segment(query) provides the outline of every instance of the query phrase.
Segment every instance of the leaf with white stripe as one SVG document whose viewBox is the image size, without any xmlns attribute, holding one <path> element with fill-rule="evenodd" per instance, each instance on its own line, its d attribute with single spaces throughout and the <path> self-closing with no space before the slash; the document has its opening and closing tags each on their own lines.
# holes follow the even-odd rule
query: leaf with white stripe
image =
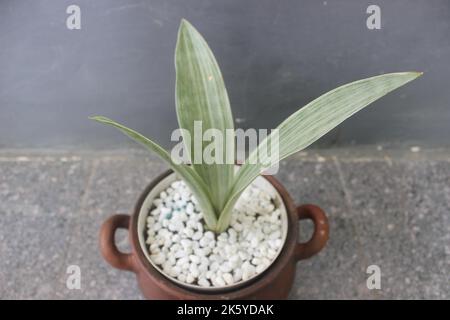
<svg viewBox="0 0 450 320">
<path fill-rule="evenodd" d="M 192 167 L 184 164 L 177 164 L 173 162 L 168 152 L 163 148 L 151 140 L 141 134 L 118 123 L 108 118 L 101 116 L 95 116 L 89 118 L 101 123 L 110 125 L 117 128 L 129 137 L 155 153 L 163 160 L 168 163 L 173 170 L 184 180 L 197 200 L 202 210 L 205 221 L 210 229 L 214 230 L 216 226 L 217 220 L 216 215 L 209 199 L 208 188 L 203 181 L 193 169 Z"/>
<path fill-rule="evenodd" d="M 183 19 L 179 29 L 175 55 L 176 75 L 176 103 L 177 115 L 180 128 L 187 130 L 190 134 L 190 143 L 185 144 L 189 138 L 184 134 L 185 149 L 188 153 L 194 169 L 210 188 L 211 199 L 217 212 L 221 210 L 225 204 L 233 182 L 234 168 L 234 158 L 227 162 L 226 156 L 234 151 L 234 136 L 226 145 L 225 136 L 225 130 L 234 128 L 232 114 L 226 89 L 219 67 L 214 56 L 203 37 L 189 22 Z M 194 132 L 194 121 L 201 121 L 203 133 L 210 129 L 215 129 L 220 135 L 214 155 L 221 154 L 220 160 L 210 164 L 206 163 L 203 154 L 206 146 L 212 142 L 203 141 L 202 137 L 196 136 Z M 202 139 L 196 142 L 193 138 Z M 225 146 L 229 147 L 225 153 Z M 193 149 L 197 151 L 196 156 Z"/>
<path fill-rule="evenodd" d="M 415 72 L 404 72 L 387 74 L 364 79 L 341 86 L 317 98 L 290 116 L 278 126 L 279 140 L 278 145 L 280 161 L 290 155 L 303 149 L 311 144 L 352 115 L 388 93 L 415 79 L 423 73 Z M 253 151 L 247 160 L 237 173 L 230 197 L 218 220 L 218 231 L 220 232 L 226 229 L 230 221 L 232 210 L 242 191 L 260 174 L 263 167 L 258 161 L 254 164 L 261 149 L 261 145 Z M 272 134 L 266 140 L 267 146 L 272 145 Z"/>
</svg>

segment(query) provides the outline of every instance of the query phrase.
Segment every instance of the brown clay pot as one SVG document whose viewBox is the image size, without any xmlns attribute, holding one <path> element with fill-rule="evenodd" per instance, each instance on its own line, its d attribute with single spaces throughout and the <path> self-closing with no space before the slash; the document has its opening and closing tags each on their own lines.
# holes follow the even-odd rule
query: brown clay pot
<svg viewBox="0 0 450 320">
<path fill-rule="evenodd" d="M 111 217 L 103 223 L 100 233 L 100 246 L 101 252 L 106 261 L 116 268 L 136 273 L 138 284 L 145 297 L 149 299 L 264 299 L 283 299 L 287 297 L 292 286 L 295 274 L 296 264 L 299 260 L 308 258 L 319 252 L 326 244 L 329 234 L 329 227 L 326 215 L 318 206 L 308 204 L 297 207 L 284 187 L 272 176 L 264 176 L 277 190 L 284 202 L 288 216 L 288 228 L 286 240 L 283 249 L 277 258 L 265 272 L 244 286 L 237 289 L 226 291 L 218 291 L 207 293 L 184 288 L 162 275 L 147 259 L 139 243 L 137 223 L 141 207 L 149 192 L 163 179 L 173 172 L 167 171 L 152 182 L 144 191 L 137 202 L 133 215 L 117 214 Z M 128 229 L 132 249 L 132 253 L 122 253 L 117 249 L 114 239 L 115 231 L 120 228 Z M 298 220 L 311 219 L 314 224 L 314 232 L 310 240 L 305 243 L 298 243 L 299 230 Z"/>
</svg>

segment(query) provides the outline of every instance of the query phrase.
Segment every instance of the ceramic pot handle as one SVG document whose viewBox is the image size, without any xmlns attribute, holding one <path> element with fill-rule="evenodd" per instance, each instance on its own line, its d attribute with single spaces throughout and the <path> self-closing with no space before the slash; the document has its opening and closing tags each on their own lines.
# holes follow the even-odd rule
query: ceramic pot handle
<svg viewBox="0 0 450 320">
<path fill-rule="evenodd" d="M 295 253 L 296 260 L 300 260 L 308 258 L 316 254 L 324 247 L 328 240 L 329 234 L 329 229 L 328 220 L 325 214 L 322 209 L 314 205 L 308 204 L 297 207 L 297 212 L 299 220 L 303 220 L 308 219 L 312 220 L 314 224 L 314 232 L 311 238 L 307 243 L 298 243 Z"/>
<path fill-rule="evenodd" d="M 132 254 L 128 254 L 120 252 L 117 247 L 115 243 L 115 233 L 117 229 L 128 229 L 130 221 L 130 216 L 125 214 L 116 214 L 111 217 L 105 221 L 101 227 L 100 234 L 100 246 L 101 252 L 105 260 L 113 266 L 113 267 L 124 270 L 133 271 L 133 258 Z"/>
</svg>

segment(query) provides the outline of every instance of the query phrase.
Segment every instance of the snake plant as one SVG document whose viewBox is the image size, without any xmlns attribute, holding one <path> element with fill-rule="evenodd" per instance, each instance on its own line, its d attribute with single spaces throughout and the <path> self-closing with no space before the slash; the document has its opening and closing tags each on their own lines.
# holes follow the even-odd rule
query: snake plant
<svg viewBox="0 0 450 320">
<path fill-rule="evenodd" d="M 110 119 L 100 116 L 91 117 L 93 120 L 116 127 L 128 136 L 155 153 L 169 165 L 188 185 L 200 206 L 207 227 L 217 233 L 225 231 L 229 225 L 233 208 L 243 191 L 265 169 L 261 162 L 255 161 L 262 148 L 275 144 L 279 152 L 278 159 L 281 160 L 305 148 L 352 115 L 388 93 L 420 76 L 420 72 L 401 72 L 381 75 L 346 84 L 328 92 L 317 98 L 295 112 L 278 126 L 276 140 L 273 133 L 266 138 L 264 142 L 251 152 L 241 167 L 235 172 L 234 163 L 197 163 L 193 161 L 193 145 L 184 144 L 191 164 L 175 162 L 167 151 L 149 138 Z M 233 118 L 225 85 L 219 67 L 213 54 L 203 37 L 188 21 L 182 20 L 179 28 L 175 54 L 176 80 L 176 108 L 179 127 L 194 136 L 194 122 L 202 121 L 203 129 L 215 129 L 223 132 L 228 129 L 234 129 Z"/>
</svg>

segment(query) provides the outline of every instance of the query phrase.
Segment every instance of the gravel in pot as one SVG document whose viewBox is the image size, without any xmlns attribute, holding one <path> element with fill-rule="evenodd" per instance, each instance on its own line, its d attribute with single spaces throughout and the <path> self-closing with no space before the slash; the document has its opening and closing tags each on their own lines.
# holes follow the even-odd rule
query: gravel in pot
<svg viewBox="0 0 450 320">
<path fill-rule="evenodd" d="M 262 177 L 258 178 L 245 190 L 233 211 L 230 227 L 224 232 L 217 234 L 207 229 L 197 202 L 184 182 L 172 174 L 161 182 L 147 197 L 141 211 L 140 242 L 146 256 L 155 268 L 168 278 L 182 286 L 205 291 L 219 289 L 229 289 L 238 287 L 259 276 L 275 261 L 283 246 L 287 231 L 287 223 L 286 208 L 274 187 Z"/>
</svg>

